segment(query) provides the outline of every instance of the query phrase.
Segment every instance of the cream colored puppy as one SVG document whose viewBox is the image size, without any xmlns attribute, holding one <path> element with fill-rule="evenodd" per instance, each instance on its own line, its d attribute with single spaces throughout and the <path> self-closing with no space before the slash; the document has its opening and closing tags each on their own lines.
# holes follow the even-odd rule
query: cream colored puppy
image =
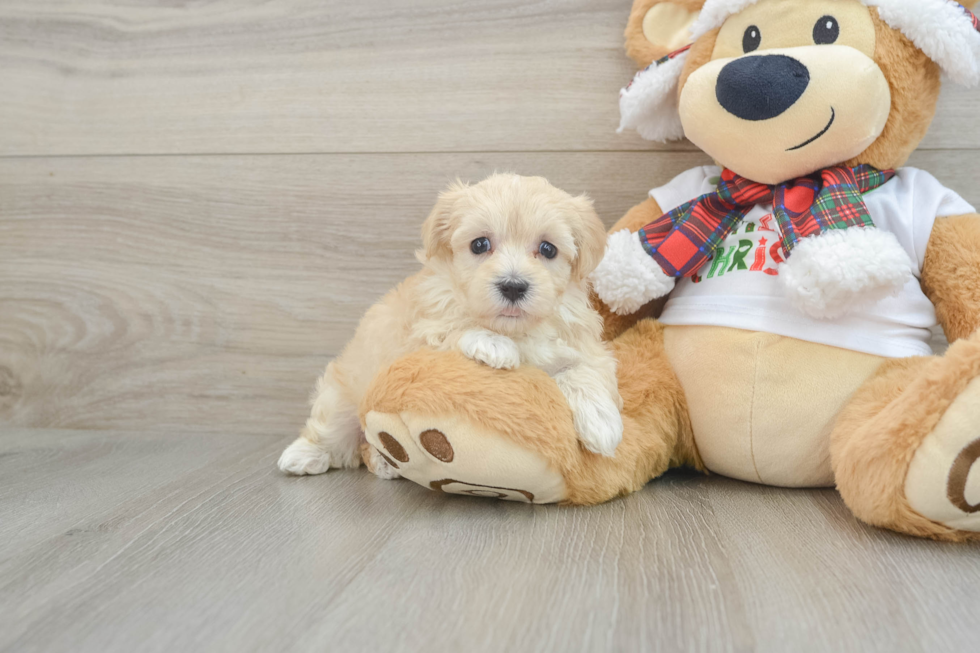
<svg viewBox="0 0 980 653">
<path fill-rule="evenodd" d="M 544 178 L 497 174 L 472 187 L 457 183 L 442 194 L 423 226 L 423 249 L 417 255 L 424 268 L 398 286 L 365 314 L 353 339 L 318 382 L 312 401 L 312 411 L 301 436 L 282 453 L 279 468 L 293 474 L 320 474 L 332 467 L 357 467 L 360 463 L 359 447 L 364 440 L 357 409 L 373 377 L 399 357 L 424 347 L 460 351 L 466 356 L 495 368 L 510 369 L 525 363 L 545 370 L 557 383 L 569 403 L 580 439 L 588 450 L 611 457 L 622 437 L 621 402 L 617 387 L 615 359 L 601 341 L 602 319 L 591 307 L 586 278 L 603 257 L 606 233 L 588 197 L 573 197 L 549 184 Z M 397 478 L 397 473 L 373 450 L 372 466 L 382 478 Z"/>
</svg>

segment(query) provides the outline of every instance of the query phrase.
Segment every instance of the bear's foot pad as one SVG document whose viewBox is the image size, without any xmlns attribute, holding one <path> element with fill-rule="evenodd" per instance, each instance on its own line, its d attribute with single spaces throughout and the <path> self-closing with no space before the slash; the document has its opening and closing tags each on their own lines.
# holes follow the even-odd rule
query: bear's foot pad
<svg viewBox="0 0 980 653">
<path fill-rule="evenodd" d="M 469 496 L 542 504 L 560 502 L 568 497 L 563 477 L 549 465 L 542 455 L 522 447 L 510 439 L 485 427 L 453 417 L 442 418 L 370 411 L 365 418 L 367 443 L 401 476 L 432 490 Z"/>
<path fill-rule="evenodd" d="M 911 508 L 926 518 L 957 530 L 971 532 L 980 532 L 980 379 L 974 379 L 949 407 L 932 433 L 927 436 L 913 456 L 905 482 L 905 494 Z"/>
</svg>

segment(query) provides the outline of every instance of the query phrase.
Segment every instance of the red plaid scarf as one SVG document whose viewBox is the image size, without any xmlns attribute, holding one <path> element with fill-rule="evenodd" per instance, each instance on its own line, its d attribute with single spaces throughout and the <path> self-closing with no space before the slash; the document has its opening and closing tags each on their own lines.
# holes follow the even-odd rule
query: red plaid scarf
<svg viewBox="0 0 980 653">
<path fill-rule="evenodd" d="M 978 31 L 980 31 L 980 19 L 970 10 L 966 7 L 960 4 L 960 8 L 966 13 L 968 17 L 971 21 L 974 28 Z"/>
<path fill-rule="evenodd" d="M 864 164 L 855 168 L 838 167 L 775 186 L 770 186 L 748 180 L 727 169 L 723 171 L 717 190 L 678 207 L 641 229 L 639 235 L 642 245 L 669 276 L 686 277 L 694 275 L 751 210 L 758 204 L 773 203 L 775 216 L 781 232 L 783 247 L 788 254 L 800 239 L 819 234 L 826 230 L 854 227 L 875 227 L 862 198 L 863 194 L 882 185 L 894 176 L 894 170 L 880 171 Z"/>
</svg>

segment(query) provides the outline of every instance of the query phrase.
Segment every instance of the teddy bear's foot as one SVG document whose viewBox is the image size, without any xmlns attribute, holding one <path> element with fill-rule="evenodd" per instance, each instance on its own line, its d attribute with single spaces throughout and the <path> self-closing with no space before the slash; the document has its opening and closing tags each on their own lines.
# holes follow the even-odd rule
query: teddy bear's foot
<svg viewBox="0 0 980 653">
<path fill-rule="evenodd" d="M 923 441 L 912 458 L 905 484 L 905 495 L 911 508 L 928 519 L 960 531 L 980 532 L 980 378 L 969 384 L 964 392 L 952 403 L 935 428 Z"/>
<path fill-rule="evenodd" d="M 532 503 L 553 503 L 565 500 L 567 493 L 563 477 L 549 466 L 545 459 L 484 427 L 455 418 L 442 418 L 404 413 L 400 414 L 371 411 L 365 416 L 367 443 L 395 473 L 432 490 L 448 493 Z"/>
<path fill-rule="evenodd" d="M 909 534 L 949 541 L 980 540 L 980 359 L 980 333 L 953 343 L 944 356 L 898 359 L 885 362 L 873 378 L 863 385 L 839 416 L 831 440 L 831 453 L 837 486 L 846 504 L 858 518 L 868 523 Z"/>
<path fill-rule="evenodd" d="M 788 298 L 799 310 L 817 319 L 834 319 L 875 303 L 900 291 L 913 277 L 911 260 L 894 235 L 874 228 L 854 228 L 836 229 L 800 241 L 784 264 L 779 268 L 779 279 Z"/>
<path fill-rule="evenodd" d="M 467 359 L 460 353 L 419 350 L 400 359 L 374 378 L 359 408 L 366 439 L 404 478 L 437 491 L 534 503 L 598 504 L 637 490 L 673 464 L 698 464 L 681 388 L 669 365 L 663 345 L 663 326 L 647 320 L 620 337 L 612 346 L 619 360 L 619 385 L 624 403 L 623 438 L 612 458 L 589 453 L 577 439 L 572 412 L 556 381 L 539 369 L 525 365 L 505 372 Z"/>
</svg>

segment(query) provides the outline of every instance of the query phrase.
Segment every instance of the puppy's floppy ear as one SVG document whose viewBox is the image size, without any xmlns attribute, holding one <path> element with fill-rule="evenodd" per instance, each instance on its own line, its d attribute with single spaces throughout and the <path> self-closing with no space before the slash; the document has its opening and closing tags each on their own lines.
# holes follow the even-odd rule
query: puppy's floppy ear
<svg viewBox="0 0 980 653">
<path fill-rule="evenodd" d="M 596 268 L 601 261 L 605 252 L 606 238 L 605 227 L 595 211 L 592 200 L 585 194 L 572 199 L 574 214 L 572 218 L 572 229 L 578 255 L 572 265 L 572 274 L 579 279 L 584 279 Z"/>
<path fill-rule="evenodd" d="M 692 42 L 690 28 L 706 0 L 634 0 L 633 5 L 625 33 L 627 55 L 643 68 Z"/>
<path fill-rule="evenodd" d="M 440 194 L 432 211 L 422 226 L 423 252 L 426 259 L 451 255 L 451 250 L 450 240 L 455 227 L 454 208 L 457 201 L 469 187 L 458 179 Z"/>
</svg>

